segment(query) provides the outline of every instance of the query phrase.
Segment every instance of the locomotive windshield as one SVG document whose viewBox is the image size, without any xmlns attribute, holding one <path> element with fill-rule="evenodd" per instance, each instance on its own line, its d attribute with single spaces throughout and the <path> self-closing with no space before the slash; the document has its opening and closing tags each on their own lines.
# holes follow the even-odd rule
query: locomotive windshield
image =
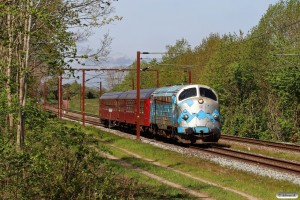
<svg viewBox="0 0 300 200">
<path fill-rule="evenodd" d="M 190 97 L 197 96 L 197 92 L 196 88 L 189 88 L 184 90 L 180 93 L 179 98 L 180 102 L 181 100 L 186 99 Z"/>
<path fill-rule="evenodd" d="M 214 100 L 217 101 L 217 97 L 213 91 L 207 88 L 203 88 L 199 87 L 199 90 L 200 96 L 209 98 Z"/>
</svg>

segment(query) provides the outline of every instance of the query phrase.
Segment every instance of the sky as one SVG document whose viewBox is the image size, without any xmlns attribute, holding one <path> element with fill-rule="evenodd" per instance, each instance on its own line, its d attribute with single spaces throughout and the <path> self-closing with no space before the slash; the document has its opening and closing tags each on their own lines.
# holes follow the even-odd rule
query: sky
<svg viewBox="0 0 300 200">
<path fill-rule="evenodd" d="M 137 51 L 158 52 L 166 52 L 166 45 L 174 45 L 176 41 L 183 38 L 187 40 L 192 48 L 200 44 L 203 39 L 209 36 L 210 33 L 228 34 L 229 33 L 239 33 L 240 30 L 246 33 L 259 23 L 259 21 L 266 12 L 270 4 L 276 4 L 277 0 L 120 0 L 112 2 L 115 9 L 114 14 L 124 18 L 105 27 L 100 30 L 96 30 L 94 35 L 87 43 L 90 48 L 94 48 L 95 40 L 99 39 L 104 33 L 109 33 L 112 38 L 111 51 L 108 62 L 103 64 L 112 66 L 129 65 L 135 60 Z"/>
<path fill-rule="evenodd" d="M 231 33 L 238 33 L 242 31 L 247 34 L 252 28 L 256 26 L 271 4 L 276 4 L 279 0 L 121 0 L 115 1 L 111 1 L 115 9 L 114 15 L 122 17 L 122 21 L 116 21 L 109 25 L 105 26 L 100 29 L 94 29 L 94 35 L 87 40 L 80 43 L 81 48 L 98 49 L 97 45 L 105 33 L 108 33 L 112 39 L 112 43 L 110 49 L 110 54 L 106 62 L 102 63 L 101 66 L 91 66 L 104 68 L 111 67 L 116 68 L 129 66 L 136 58 L 136 51 L 147 52 L 166 52 L 166 46 L 175 44 L 177 40 L 186 39 L 193 48 L 200 44 L 204 38 L 208 37 L 212 33 L 218 33 L 221 35 Z M 94 78 L 87 83 L 97 85 L 97 79 L 101 78 L 90 72 L 87 76 L 88 79 Z M 147 55 L 147 58 L 155 58 L 160 59 L 163 55 Z M 106 81 L 102 78 L 104 85 Z M 107 77 L 104 73 L 102 76 Z"/>
</svg>

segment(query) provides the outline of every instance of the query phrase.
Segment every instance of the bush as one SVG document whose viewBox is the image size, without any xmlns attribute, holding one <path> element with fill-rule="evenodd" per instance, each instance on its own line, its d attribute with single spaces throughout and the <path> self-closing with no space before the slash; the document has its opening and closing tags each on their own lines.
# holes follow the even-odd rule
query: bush
<svg viewBox="0 0 300 200">
<path fill-rule="evenodd" d="M 0 190 L 0 199 L 92 199 L 126 199 L 135 195 L 136 191 L 134 187 L 137 184 L 132 180 L 125 177 L 114 174 L 114 168 L 110 167 L 105 160 L 88 146 L 95 144 L 97 141 L 83 133 L 78 125 L 71 129 L 56 120 L 47 120 L 44 113 L 42 113 L 37 109 L 32 109 L 28 114 L 31 118 L 28 122 L 29 131 L 28 131 L 25 150 L 21 153 L 17 153 L 12 141 L 7 140 L 4 135 L 0 135 L 0 181 L 1 185 Z"/>
</svg>

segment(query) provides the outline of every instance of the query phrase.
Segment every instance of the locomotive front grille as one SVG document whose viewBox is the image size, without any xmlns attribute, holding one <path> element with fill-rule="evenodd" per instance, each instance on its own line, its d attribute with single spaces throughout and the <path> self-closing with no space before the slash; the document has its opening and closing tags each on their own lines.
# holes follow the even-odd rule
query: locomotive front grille
<svg viewBox="0 0 300 200">
<path fill-rule="evenodd" d="M 183 133 L 189 135 L 209 134 L 211 132 L 208 127 L 200 126 L 202 127 L 185 127 L 187 128 L 183 127 L 178 127 L 178 133 Z"/>
</svg>

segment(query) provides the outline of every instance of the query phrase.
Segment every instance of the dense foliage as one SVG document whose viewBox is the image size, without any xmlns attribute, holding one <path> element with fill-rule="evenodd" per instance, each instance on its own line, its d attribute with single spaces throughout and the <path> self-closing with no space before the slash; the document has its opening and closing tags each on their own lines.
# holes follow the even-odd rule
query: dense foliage
<svg viewBox="0 0 300 200">
<path fill-rule="evenodd" d="M 98 50 L 80 48 L 80 53 L 78 50 L 78 41 L 85 39 L 92 34 L 92 28 L 97 27 L 101 27 L 114 21 L 121 19 L 117 16 L 111 16 L 113 9 L 111 0 L 56 0 L 52 1 L 38 0 L 5 0 L 0 2 L 0 22 L 1 26 L 0 31 L 0 71 L 1 75 L 0 84 L 3 85 L 6 93 L 6 111 L 7 123 L 1 125 L 11 134 L 16 134 L 16 146 L 20 152 L 24 148 L 25 136 L 26 107 L 28 94 L 32 94 L 46 80 L 49 75 L 57 76 L 63 72 L 63 68 L 69 68 L 74 62 L 78 65 L 83 65 L 87 60 L 97 63 L 105 59 L 109 52 L 109 45 L 111 41 L 108 34 L 104 34 L 102 38 L 99 34 Z"/>
<path fill-rule="evenodd" d="M 167 45 L 167 53 L 160 61 L 142 62 L 142 68 L 156 69 L 160 71 L 160 85 L 181 84 L 187 83 L 187 71 L 192 70 L 192 83 L 209 85 L 216 90 L 220 98 L 223 127 L 223 133 L 258 138 L 294 142 L 299 141 L 300 133 L 300 64 L 300 0 L 281 1 L 274 5 L 270 6 L 266 13 L 261 19 L 258 25 L 251 30 L 248 34 L 240 33 L 222 35 L 216 34 L 211 34 L 192 50 L 187 40 L 183 39 L 177 41 L 175 45 Z M 156 87 L 156 78 L 155 73 L 144 71 L 141 76 L 141 88 Z M 126 90 L 131 88 L 131 79 L 137 75 L 130 73 L 122 84 L 114 90 Z M 135 68 L 136 64 L 134 62 L 131 67 Z"/>
<path fill-rule="evenodd" d="M 114 167 L 111 165 L 94 150 L 89 146 L 97 146 L 97 141 L 83 132 L 79 126 L 71 128 L 53 118 L 51 120 L 51 115 L 40 111 L 39 109 L 29 106 L 28 119 L 28 131 L 25 149 L 22 153 L 17 153 L 12 141 L 4 135 L 0 133 L 0 151 L 1 155 L 0 160 L 0 198 L 3 199 L 128 199 L 133 197 L 143 190 L 143 186 L 139 185 L 132 179 L 123 175 L 116 173 Z"/>
</svg>

